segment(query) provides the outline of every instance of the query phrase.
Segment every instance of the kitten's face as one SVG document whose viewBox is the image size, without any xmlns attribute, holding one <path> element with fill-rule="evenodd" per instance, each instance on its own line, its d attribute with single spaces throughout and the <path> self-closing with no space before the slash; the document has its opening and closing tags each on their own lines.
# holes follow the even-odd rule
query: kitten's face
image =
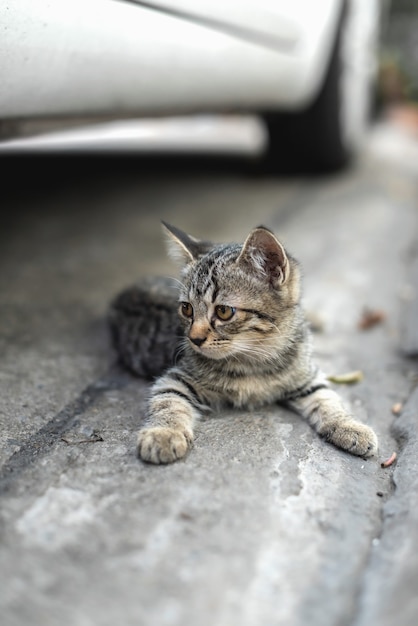
<svg viewBox="0 0 418 626">
<path fill-rule="evenodd" d="M 183 322 L 190 344 L 195 351 L 211 359 L 222 359 L 230 357 L 248 360 L 265 361 L 269 359 L 269 350 L 272 346 L 272 339 L 278 331 L 275 320 L 279 299 L 272 289 L 260 281 L 258 285 L 254 277 L 246 275 L 232 260 L 238 256 L 239 249 L 229 247 L 228 251 L 220 249 L 218 253 L 213 252 L 205 256 L 183 274 L 184 286 L 180 295 L 179 314 Z"/>
<path fill-rule="evenodd" d="M 230 357 L 235 361 L 269 361 L 279 348 L 287 345 L 289 333 L 294 321 L 293 307 L 297 304 L 300 296 L 299 283 L 299 272 L 296 261 L 287 255 L 283 247 L 271 231 L 261 226 L 252 230 L 243 244 L 214 245 L 210 242 L 198 240 L 174 227 L 164 223 L 169 239 L 171 252 L 175 258 L 180 257 L 183 264 L 179 311 L 189 342 L 195 351 L 211 359 L 224 359 Z"/>
</svg>

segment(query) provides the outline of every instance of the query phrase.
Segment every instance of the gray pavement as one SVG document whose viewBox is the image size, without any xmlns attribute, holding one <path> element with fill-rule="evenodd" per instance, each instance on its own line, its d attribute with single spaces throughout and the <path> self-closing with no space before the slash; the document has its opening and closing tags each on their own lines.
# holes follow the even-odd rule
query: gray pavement
<svg viewBox="0 0 418 626">
<path fill-rule="evenodd" d="M 414 295 L 408 259 L 417 242 L 417 144 L 383 123 L 374 130 L 360 164 L 344 174 L 325 179 L 265 178 L 231 169 L 144 168 L 132 161 L 113 170 L 102 161 L 103 174 L 70 169 L 59 176 L 47 162 L 15 189 L 11 186 L 4 202 L 8 215 L 0 232 L 0 388 L 0 517 L 0 613 L 2 626 L 196 625 L 201 626 L 351 625 L 412 626 L 418 621 L 418 533 L 417 366 L 401 349 L 403 307 Z M 268 407 L 255 413 L 231 411 L 201 421 L 193 449 L 185 460 L 169 466 L 146 466 L 135 458 L 135 434 L 142 417 L 148 385 L 119 368 L 109 342 L 105 319 L 107 304 L 116 292 L 145 274 L 175 274 L 175 268 L 166 258 L 159 222 L 162 218 L 198 236 L 223 241 L 243 239 L 252 226 L 262 223 L 272 228 L 304 266 L 306 309 L 321 319 L 322 329 L 315 334 L 315 354 L 320 365 L 332 375 L 362 369 L 363 382 L 338 388 L 355 413 L 379 433 L 380 456 L 368 461 L 345 454 L 319 439 L 302 419 L 282 408 Z M 367 331 L 357 326 L 365 307 L 385 311 L 385 321 Z M 386 469 L 380 465 L 395 450 L 398 462 Z M 392 405 L 403 403 L 401 415 L 393 416 Z"/>
</svg>

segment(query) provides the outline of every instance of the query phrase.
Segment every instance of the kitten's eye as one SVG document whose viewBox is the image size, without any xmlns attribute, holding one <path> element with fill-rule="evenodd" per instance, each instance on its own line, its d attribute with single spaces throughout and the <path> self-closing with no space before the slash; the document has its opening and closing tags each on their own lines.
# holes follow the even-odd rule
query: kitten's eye
<svg viewBox="0 0 418 626">
<path fill-rule="evenodd" d="M 181 312 L 183 316 L 187 318 L 191 318 L 193 315 L 193 308 L 191 304 L 187 302 L 182 302 L 181 305 Z"/>
<path fill-rule="evenodd" d="M 231 319 L 235 313 L 236 309 L 233 307 L 225 305 L 217 305 L 215 308 L 215 312 L 218 318 L 223 321 L 227 321 Z"/>
</svg>

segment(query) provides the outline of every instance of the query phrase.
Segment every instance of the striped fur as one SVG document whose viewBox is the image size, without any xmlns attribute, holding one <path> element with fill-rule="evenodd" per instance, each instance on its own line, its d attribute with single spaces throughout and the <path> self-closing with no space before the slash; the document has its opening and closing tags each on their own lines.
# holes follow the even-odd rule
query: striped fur
<svg viewBox="0 0 418 626">
<path fill-rule="evenodd" d="M 369 456 L 377 452 L 377 438 L 371 429 L 352 418 L 311 360 L 311 338 L 300 303 L 301 294 L 299 265 L 267 228 L 259 227 L 254 229 L 243 244 L 212 244 L 200 241 L 165 223 L 171 251 L 182 262 L 181 279 L 174 297 L 173 283 L 155 280 L 126 290 L 111 304 L 110 319 L 115 345 L 123 362 L 138 374 L 157 376 L 151 390 L 147 418 L 138 435 L 138 456 L 146 462 L 169 463 L 184 456 L 192 444 L 195 420 L 204 412 L 224 406 L 255 408 L 268 403 L 283 402 L 305 417 L 316 431 L 328 441 L 356 455 Z"/>
</svg>

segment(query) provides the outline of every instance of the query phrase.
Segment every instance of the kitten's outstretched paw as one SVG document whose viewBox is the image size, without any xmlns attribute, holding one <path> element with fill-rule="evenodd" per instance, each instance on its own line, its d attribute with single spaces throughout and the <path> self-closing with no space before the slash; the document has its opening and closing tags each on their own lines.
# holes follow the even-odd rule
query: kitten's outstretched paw
<svg viewBox="0 0 418 626">
<path fill-rule="evenodd" d="M 378 449 L 378 443 L 377 436 L 371 428 L 354 420 L 350 422 L 337 425 L 327 433 L 325 435 L 326 440 L 352 454 L 365 457 L 369 457 L 375 455 Z"/>
<path fill-rule="evenodd" d="M 173 462 L 185 456 L 192 442 L 193 437 L 190 431 L 183 431 L 165 427 L 154 427 L 141 430 L 138 435 L 137 448 L 138 456 L 144 461 L 156 464 L 164 464 Z"/>
</svg>

